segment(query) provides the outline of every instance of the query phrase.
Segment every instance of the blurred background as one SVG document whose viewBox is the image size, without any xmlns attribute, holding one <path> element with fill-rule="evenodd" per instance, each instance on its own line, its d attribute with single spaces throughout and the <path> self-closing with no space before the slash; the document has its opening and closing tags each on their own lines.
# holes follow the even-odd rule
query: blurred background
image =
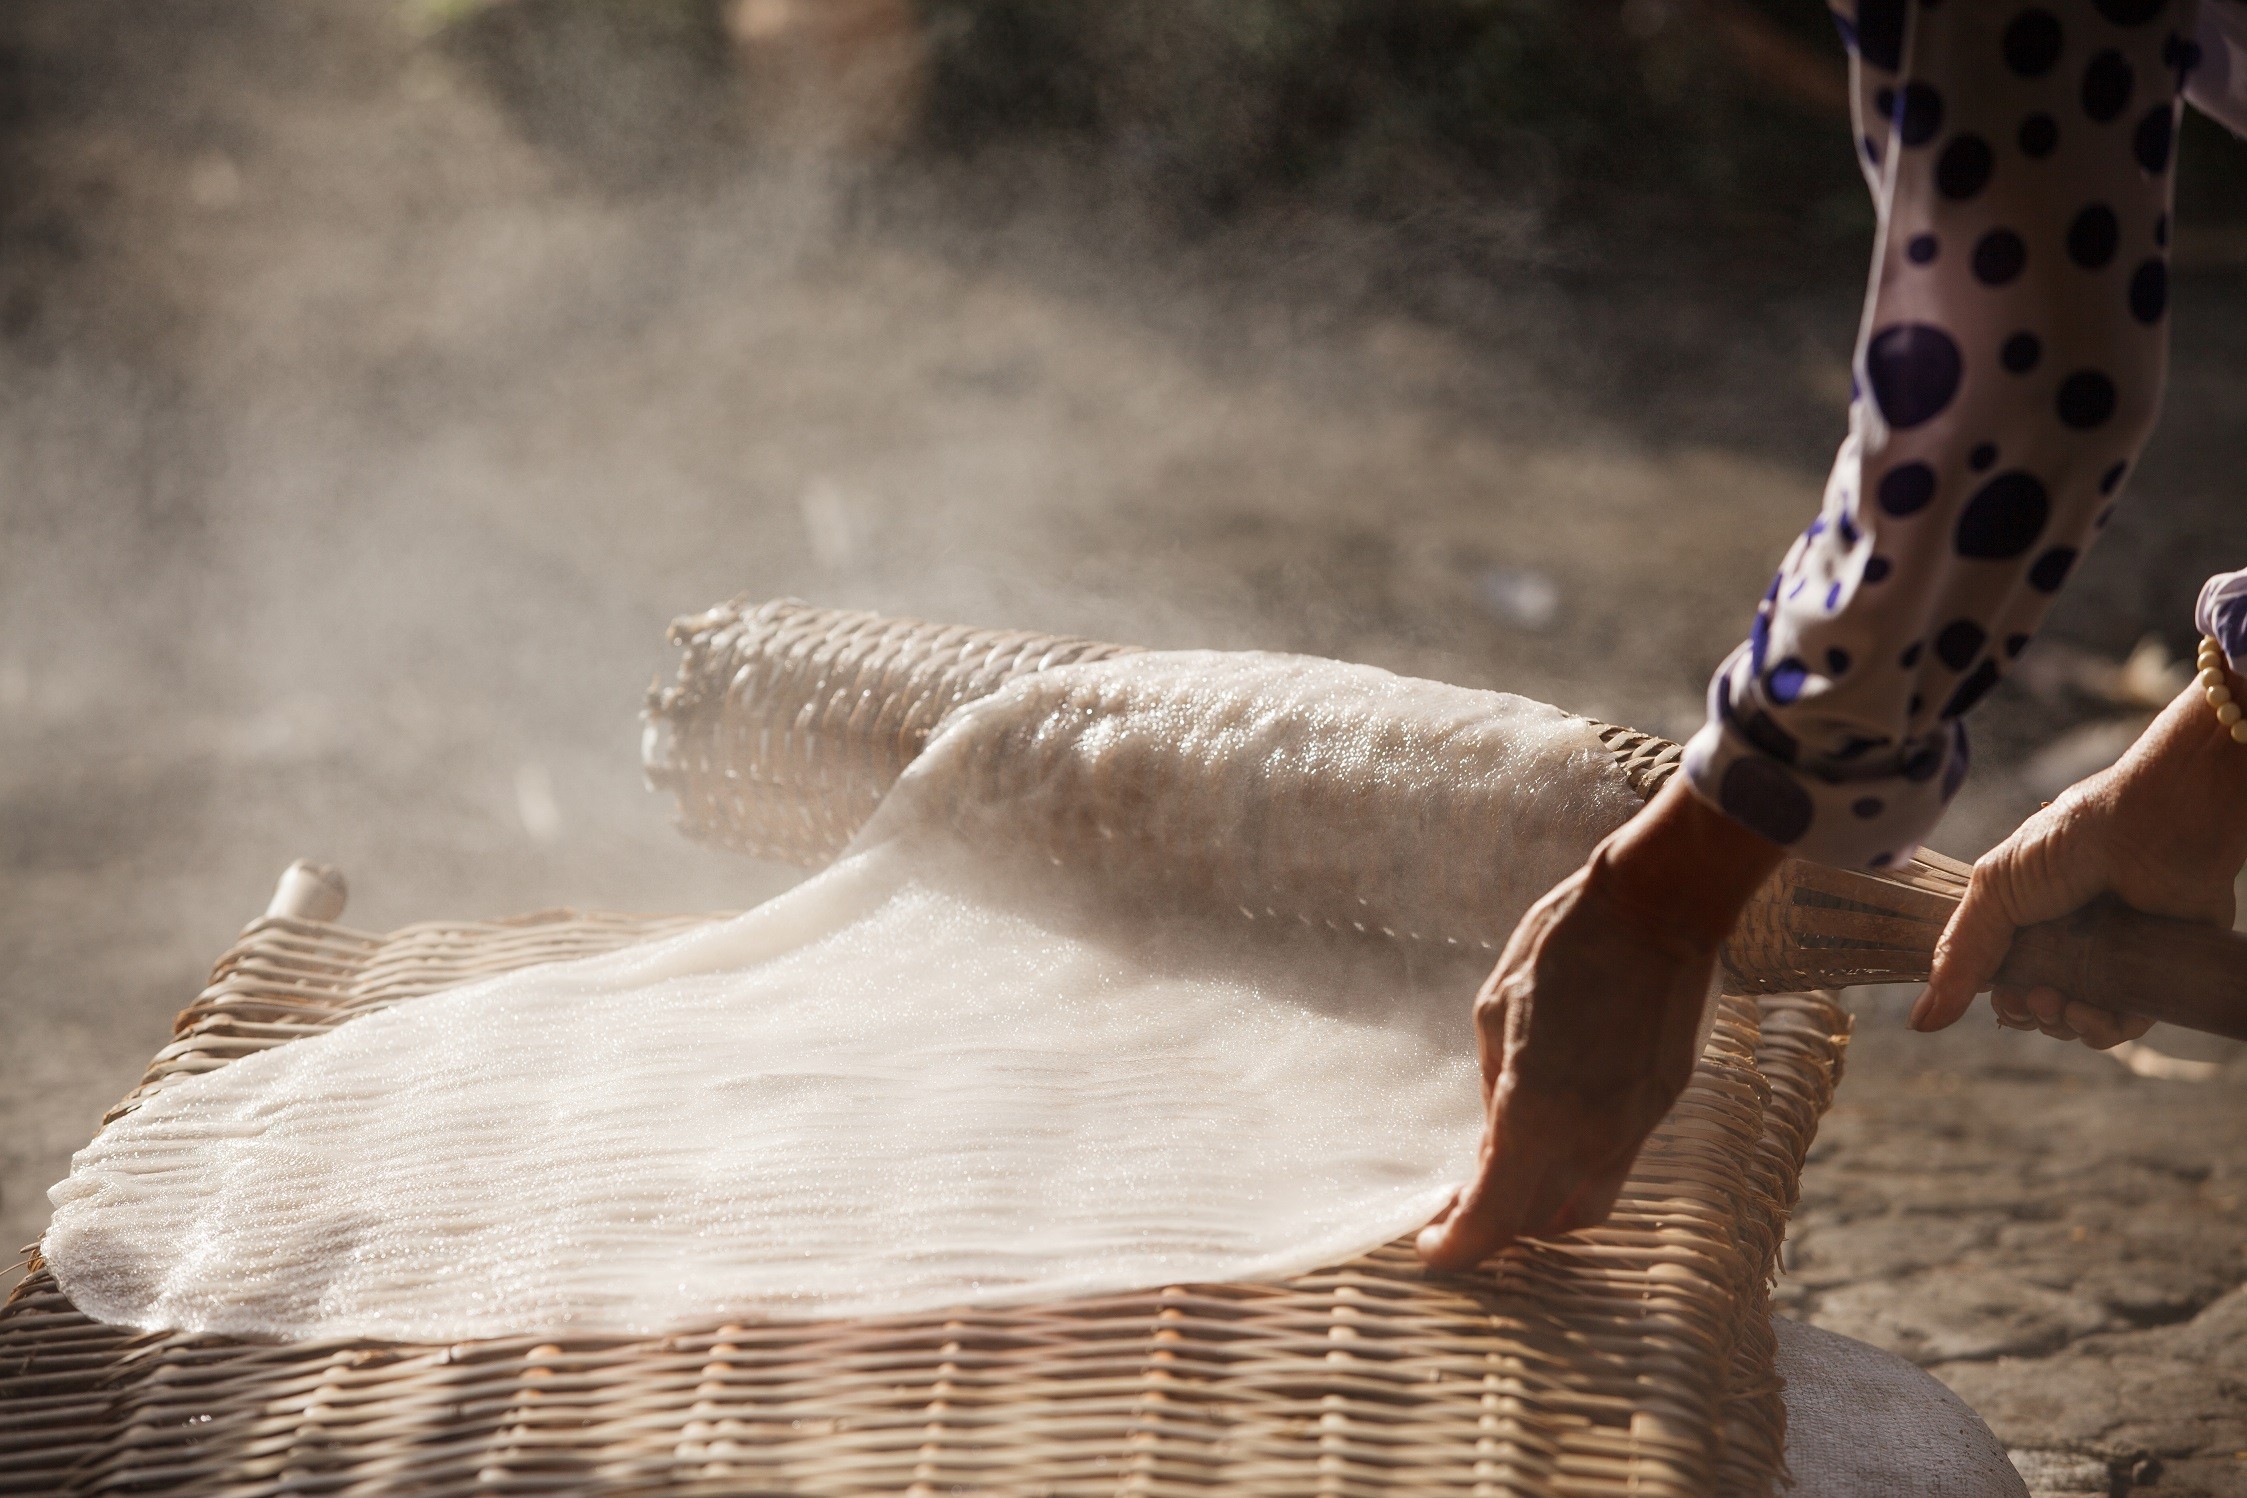
<svg viewBox="0 0 2247 1498">
<path fill-rule="evenodd" d="M 638 710 L 671 618 L 743 592 L 1146 643 L 1307 650 L 1526 695 L 1679 737 L 1786 543 L 1813 511 L 1843 419 L 1872 215 L 1850 151 L 1842 49 L 1813 0 L 188 0 L 11 0 L 0 14 L 0 1217 L 9 1248 L 37 1237 L 53 1182 L 293 856 L 340 863 L 360 927 L 552 907 L 739 909 L 796 876 L 685 844 L 637 777 Z M 1900 1035 L 1897 995 L 1865 994 L 1856 1074 L 1820 1146 L 1783 1293 L 1800 1313 L 1914 1355 L 1964 1390 L 2056 1491 L 2106 1491 L 2168 1468 L 2168 1491 L 2238 1491 L 2247 1458 L 2237 1082 L 2165 1081 L 2036 1038 Z M 2198 580 L 2247 554 L 2247 147 L 2191 117 L 2180 154 L 2174 369 L 2166 417 L 2123 508 L 2016 676 L 1979 713 L 1976 775 L 1935 845 L 1968 857 L 2123 747 L 2174 683 Z"/>
</svg>

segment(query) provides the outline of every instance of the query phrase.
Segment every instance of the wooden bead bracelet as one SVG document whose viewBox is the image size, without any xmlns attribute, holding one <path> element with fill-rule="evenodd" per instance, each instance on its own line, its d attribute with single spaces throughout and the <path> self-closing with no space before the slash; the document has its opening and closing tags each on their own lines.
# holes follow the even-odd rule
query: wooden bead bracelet
<svg viewBox="0 0 2247 1498">
<path fill-rule="evenodd" d="M 2247 722 L 2242 722 L 2242 711 L 2227 683 L 2227 659 L 2221 647 L 2212 637 L 2204 637 L 2198 655 L 2199 673 L 2195 683 L 2203 688 L 2206 700 L 2215 711 L 2219 723 L 2226 728 L 2235 742 L 2247 745 Z"/>
</svg>

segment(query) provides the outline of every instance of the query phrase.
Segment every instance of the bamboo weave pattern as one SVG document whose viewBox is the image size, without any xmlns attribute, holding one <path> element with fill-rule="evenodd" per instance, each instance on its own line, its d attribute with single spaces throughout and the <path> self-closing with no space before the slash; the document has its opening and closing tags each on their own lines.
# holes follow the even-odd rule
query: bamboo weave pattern
<svg viewBox="0 0 2247 1498">
<path fill-rule="evenodd" d="M 649 785 L 677 796 L 679 826 L 691 837 L 753 855 L 812 867 L 827 862 L 847 843 L 948 712 L 1029 671 L 1135 653 L 1132 648 L 1072 638 L 924 623 L 782 600 L 751 609 L 737 602 L 673 624 L 670 634 L 686 651 L 674 685 L 650 689 L 643 760 Z"/>
<path fill-rule="evenodd" d="M 518 1339 L 443 1347 L 348 1343 L 273 1345 L 122 1332 L 77 1316 L 36 1262 L 0 1312 L 0 1493 L 867 1493 L 967 1489 L 1002 1494 L 1353 1494 L 1385 1491 L 1674 1495 L 1767 1492 L 1784 1447 L 1764 1293 L 1803 1156 L 1836 1079 L 1847 1019 L 1824 997 L 1726 1000 L 1716 1043 L 1604 1228 L 1522 1248 L 1475 1276 L 1425 1278 L 1405 1242 L 1286 1284 L 1187 1286 L 1063 1305 L 808 1326 L 722 1326 L 640 1341 Z M 532 962 L 582 955 L 678 929 L 692 921 L 557 913 L 496 924 L 423 924 L 383 938 L 320 922 L 270 918 L 250 926 L 122 1109 L 173 1081 L 423 993 Z"/>
<path fill-rule="evenodd" d="M 755 605 L 739 600 L 673 625 L 672 637 L 685 651 L 675 683 L 650 691 L 644 758 L 649 783 L 676 795 L 679 828 L 692 838 L 761 857 L 816 867 L 838 854 L 947 712 L 1033 670 L 1133 653 L 1133 648 L 1068 638 L 932 624 L 781 600 Z M 1746 994 L 1925 979 L 1936 938 L 1965 887 L 1967 866 L 1925 851 L 1906 866 L 1878 877 L 1790 859 L 1744 914 L 1725 952 L 1730 988 Z M 1650 798 L 1678 768 L 1679 745 L 1627 727 L 1592 724 L 1635 791 Z M 1233 866 L 1207 883 L 1260 893 L 1270 885 L 1252 866 L 1286 861 L 1283 847 L 1229 849 Z M 1495 951 L 1508 932 L 1482 929 L 1419 933 L 1400 915 L 1388 935 L 1420 934 Z M 1347 918 L 1322 908 L 1266 908 L 1264 899 L 1236 900 L 1252 912 L 1338 925 Z"/>
<path fill-rule="evenodd" d="M 852 1493 L 1157 1494 L 1765 1494 L 1782 1468 L 1784 1415 L 1773 1370 L 1766 1291 L 1805 1153 L 1837 1079 L 1848 1020 L 1825 996 L 1727 998 L 1714 1044 L 1603 1228 L 1517 1249 L 1477 1275 L 1429 1280 L 1404 1243 L 1284 1284 L 1186 1286 L 1059 1305 L 818 1325 L 709 1327 L 651 1340 L 521 1338 L 444 1347 L 351 1343 L 273 1345 L 122 1332 L 79 1317 L 36 1261 L 0 1313 L 0 1493 Z M 674 629 L 689 653 L 678 684 L 650 696 L 649 780 L 677 794 L 687 831 L 743 850 L 813 864 L 837 852 L 949 710 L 1026 670 L 1126 653 L 1094 642 L 943 627 L 782 604 L 718 610 Z M 582 956 L 679 929 L 697 920 L 560 913 L 498 923 L 422 925 L 383 938 L 318 921 L 273 917 L 251 925 L 119 1112 L 174 1081 L 413 997 L 530 963 Z M 1622 728 L 1600 734 L 1642 795 L 1674 769 L 1676 747 Z"/>
</svg>

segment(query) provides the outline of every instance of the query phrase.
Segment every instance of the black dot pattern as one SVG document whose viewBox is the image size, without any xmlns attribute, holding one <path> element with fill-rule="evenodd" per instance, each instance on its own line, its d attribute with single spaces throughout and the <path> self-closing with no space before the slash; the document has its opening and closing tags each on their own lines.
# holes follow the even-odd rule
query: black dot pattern
<svg viewBox="0 0 2247 1498">
<path fill-rule="evenodd" d="M 1906 0 L 1861 0 L 1857 7 L 1854 27 L 1856 50 L 1864 61 L 1885 72 L 1894 73 L 1900 65 L 1906 25 Z"/>
<path fill-rule="evenodd" d="M 2133 150 L 2141 168 L 2148 173 L 2157 175 L 2167 170 L 2172 150 L 2176 123 L 2174 107 L 2164 104 L 2147 112 L 2140 121 L 2133 135 Z"/>
<path fill-rule="evenodd" d="M 2128 290 L 2129 305 L 2133 316 L 2139 321 L 2150 325 L 2159 321 L 2166 311 L 2168 302 L 2168 274 L 2165 262 L 2157 258 L 2143 261 L 2132 275 Z"/>
<path fill-rule="evenodd" d="M 2064 34 L 2059 18 L 2047 9 L 2031 8 L 2020 13 L 2007 25 L 2002 38 L 2002 51 L 2007 67 L 2023 78 L 2040 78 L 2049 73 L 2059 60 L 2064 44 Z"/>
<path fill-rule="evenodd" d="M 2080 95 L 2083 113 L 2092 121 L 2102 123 L 2112 121 L 2128 108 L 2134 91 L 2134 70 L 2119 51 L 2108 49 L 2094 56 L 2085 68 Z"/>
<path fill-rule="evenodd" d="M 1851 425 L 1829 479 L 1821 516 L 1793 542 L 1744 642 L 1710 682 L 1710 723 L 1687 745 L 1685 772 L 1699 794 L 1801 856 L 1865 868 L 1908 858 L 1967 774 L 1965 716 L 2001 682 L 2112 511 L 2157 405 L 2169 310 L 2169 199 L 2176 166 L 2179 81 L 2198 54 L 2178 0 L 1836 0 L 1851 65 L 1862 170 L 1878 201 L 1882 241 L 1858 350 Z"/>
<path fill-rule="evenodd" d="M 2074 264 L 2088 270 L 2102 269 L 2113 260 L 2120 243 L 2120 224 L 2114 210 L 2104 202 L 2085 205 L 2071 220 L 2066 237 L 2067 255 Z"/>
<path fill-rule="evenodd" d="M 2096 8 L 2099 14 L 2113 25 L 2124 27 L 2136 27 L 2156 18 L 2167 8 L 2170 0 L 2096 0 Z"/>
<path fill-rule="evenodd" d="M 2113 415 L 2117 402 L 2117 391 L 2112 381 L 2105 373 L 2095 370 L 2081 370 L 2067 376 L 2060 385 L 2056 401 L 2058 420 L 2071 429 L 2088 430 L 2102 426 Z"/>
<path fill-rule="evenodd" d="M 1937 487 L 1937 477 L 1932 467 L 1923 462 L 1914 461 L 1900 464 L 1883 477 L 1878 488 L 1878 502 L 1881 509 L 1897 517 L 1909 516 L 1925 508 L 1934 499 Z"/>
<path fill-rule="evenodd" d="M 1987 638 L 1986 632 L 1971 620 L 1959 619 L 1945 626 L 1936 639 L 1936 655 L 1950 671 L 1963 671 L 1978 655 Z"/>
<path fill-rule="evenodd" d="M 1906 86 L 1899 97 L 1895 118 L 1895 137 L 1906 147 L 1917 147 L 1925 145 L 1940 133 L 1944 117 L 1944 105 L 1940 93 L 1923 83 L 1913 82 Z"/>
<path fill-rule="evenodd" d="M 1975 490 L 1958 518 L 1955 542 L 1958 557 L 1976 560 L 2007 560 L 2020 556 L 2041 536 L 2050 513 L 2050 500 L 2045 485 L 2028 472 L 2010 470 L 1994 476 Z"/>
<path fill-rule="evenodd" d="M 2031 585 L 2040 592 L 2055 593 L 2062 587 L 2078 555 L 2074 547 L 2053 547 L 2040 555 L 2030 569 L 2028 576 Z"/>
<path fill-rule="evenodd" d="M 1962 717 L 2000 681 L 2001 669 L 1995 661 L 1985 659 L 1960 682 L 1938 712 L 1944 720 L 1954 720 Z"/>
<path fill-rule="evenodd" d="M 1970 199 L 1979 194 L 1988 183 L 1994 170 L 1994 154 L 1989 144 L 1978 135 L 1963 134 L 1953 138 L 1942 150 L 1937 162 L 1936 183 L 1943 196 L 1958 201 Z"/>
<path fill-rule="evenodd" d="M 2019 277 L 2026 265 L 2027 247 L 2020 235 L 2006 227 L 1989 230 L 1976 244 L 1973 252 L 1972 270 L 1976 280 L 1993 287 L 2007 285 Z"/>
<path fill-rule="evenodd" d="M 1865 352 L 1866 372 L 1880 411 L 1890 425 L 1904 430 L 1933 419 L 1949 406 L 1958 389 L 1963 370 L 1961 351 L 1946 331 L 1929 323 L 1902 323 L 1874 333 Z"/>
</svg>

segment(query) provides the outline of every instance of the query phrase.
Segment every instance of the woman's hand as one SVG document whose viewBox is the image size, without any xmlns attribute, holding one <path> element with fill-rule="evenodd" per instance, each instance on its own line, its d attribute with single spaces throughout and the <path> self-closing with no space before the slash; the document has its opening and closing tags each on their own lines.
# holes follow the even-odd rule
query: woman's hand
<svg viewBox="0 0 2247 1498">
<path fill-rule="evenodd" d="M 2018 927 L 2064 916 L 2108 892 L 2139 911 L 2230 927 L 2235 916 L 2234 881 L 2247 857 L 2247 747 L 2232 741 L 2194 684 L 2177 696 L 2118 764 L 2073 786 L 1976 863 L 1969 888 L 1938 944 L 1929 986 L 1911 1011 L 1913 1029 L 1938 1030 L 1954 1022 L 1995 979 Z M 2054 989 L 1996 987 L 1991 1002 L 2000 1023 L 2104 1049 L 2144 1033 L 2151 1021 L 2090 1006 Z"/>
<path fill-rule="evenodd" d="M 1475 1021 L 1487 1116 L 1476 1176 L 1417 1240 L 1421 1256 L 1433 1269 L 1467 1269 L 1515 1239 L 1597 1224 L 1609 1213 L 1643 1141 L 1683 1089 L 1696 1061 L 1694 1042 L 1719 948 L 1745 903 L 1781 859 L 1781 849 L 1704 804 L 1676 776 L 1639 816 L 1600 845 L 1588 862 L 1524 915 L 1476 1002 Z"/>
</svg>

